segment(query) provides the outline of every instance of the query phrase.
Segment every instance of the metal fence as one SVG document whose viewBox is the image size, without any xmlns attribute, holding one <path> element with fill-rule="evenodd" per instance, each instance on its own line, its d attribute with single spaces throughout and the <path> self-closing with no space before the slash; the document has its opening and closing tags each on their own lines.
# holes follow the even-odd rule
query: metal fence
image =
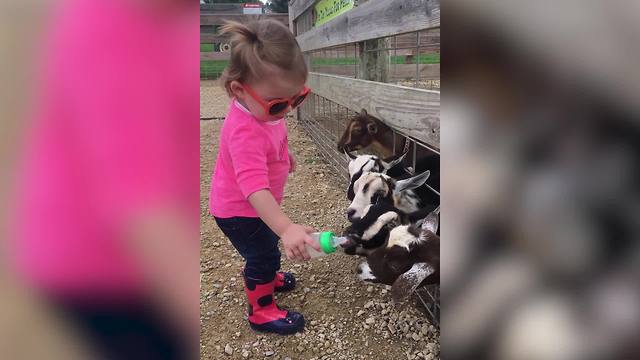
<svg viewBox="0 0 640 360">
<path fill-rule="evenodd" d="M 337 143 L 345 130 L 350 119 L 364 108 L 394 131 L 393 154 L 399 154 L 410 148 L 409 161 L 413 161 L 413 169 L 419 153 L 432 152 L 439 154 L 439 101 L 440 75 L 439 53 L 440 47 L 439 2 L 431 0 L 403 0 L 405 7 L 394 7 L 391 1 L 379 0 L 359 1 L 359 6 L 319 27 L 313 27 L 315 15 L 312 0 L 295 0 L 290 3 L 290 24 L 307 58 L 311 73 L 309 83 L 313 91 L 310 97 L 298 110 L 298 117 L 301 124 L 317 145 L 323 158 L 332 166 L 341 179 L 348 181 L 347 160 L 345 155 L 337 150 Z M 439 286 L 430 286 L 416 290 L 416 299 L 433 325 L 439 326 Z M 392 28 L 384 16 L 398 16 L 408 19 L 406 28 Z M 418 17 L 410 14 L 411 8 L 424 10 L 423 5 L 430 11 L 418 11 Z M 383 33 L 382 37 L 368 36 L 367 33 Z M 341 23 L 355 24 L 347 30 Z M 343 21 L 350 16 L 358 21 Z M 376 153 L 371 149 L 365 149 L 364 153 Z M 380 22 L 380 29 L 372 30 Z M 427 19 L 419 17 L 426 13 Z"/>
<path fill-rule="evenodd" d="M 379 81 L 393 84 L 431 90 L 440 90 L 440 29 L 428 29 L 404 34 L 385 37 L 359 43 L 344 44 L 308 52 L 311 71 L 348 77 Z M 374 80 L 367 76 L 366 64 L 360 63 L 362 58 L 376 60 L 378 68 Z"/>
</svg>

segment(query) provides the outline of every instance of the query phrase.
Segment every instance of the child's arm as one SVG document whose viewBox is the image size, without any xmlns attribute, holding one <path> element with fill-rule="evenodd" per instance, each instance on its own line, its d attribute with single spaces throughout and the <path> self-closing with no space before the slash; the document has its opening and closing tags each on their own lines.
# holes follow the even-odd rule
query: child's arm
<svg viewBox="0 0 640 360">
<path fill-rule="evenodd" d="M 308 244 L 318 251 L 320 251 L 320 247 L 308 234 L 314 231 L 311 227 L 295 224 L 287 217 L 281 209 L 269 190 L 264 189 L 255 192 L 249 196 L 248 200 L 254 208 L 262 220 L 282 239 L 286 254 L 289 259 L 296 260 L 309 260 L 310 258 L 304 243 Z"/>
</svg>

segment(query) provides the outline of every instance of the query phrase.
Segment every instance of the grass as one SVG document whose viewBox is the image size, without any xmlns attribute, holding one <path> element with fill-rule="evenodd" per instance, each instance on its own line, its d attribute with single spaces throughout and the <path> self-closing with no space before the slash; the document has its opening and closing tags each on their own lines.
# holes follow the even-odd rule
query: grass
<svg viewBox="0 0 640 360">
<path fill-rule="evenodd" d="M 200 66 L 200 77 L 203 79 L 213 79 L 217 78 L 227 65 L 229 60 L 202 60 Z M 312 61 L 314 65 L 356 65 L 356 57 L 347 58 L 314 58 Z M 414 57 L 414 58 L 410 63 L 415 64 L 416 61 L 421 64 L 440 64 L 440 54 L 435 54 L 423 54 Z M 406 56 L 402 55 L 403 56 L 391 56 L 390 60 L 392 64 L 406 64 Z M 208 52 L 213 51 L 213 44 L 201 44 L 201 52 Z"/>
<path fill-rule="evenodd" d="M 203 43 L 201 43 L 200 46 L 200 52 L 212 52 L 214 51 L 214 47 L 213 44 Z"/>
<path fill-rule="evenodd" d="M 313 65 L 356 65 L 356 57 L 345 57 L 343 58 L 314 58 L 312 61 Z M 440 64 L 440 56 L 439 52 L 434 54 L 422 54 L 418 56 L 414 56 L 412 60 L 408 64 L 415 64 L 417 60 L 419 64 Z M 399 55 L 397 56 L 390 56 L 390 60 L 391 64 L 407 64 L 407 56 L 403 55 Z"/>
<path fill-rule="evenodd" d="M 413 60 L 408 63 L 415 65 L 416 61 L 420 64 L 440 64 L 440 53 L 435 53 L 433 54 L 423 54 L 416 56 L 415 55 Z M 391 64 L 406 64 L 406 56 L 391 56 Z"/>
<path fill-rule="evenodd" d="M 200 78 L 209 79 L 213 78 L 217 78 L 227 65 L 229 60 L 202 60 L 200 64 Z"/>
</svg>

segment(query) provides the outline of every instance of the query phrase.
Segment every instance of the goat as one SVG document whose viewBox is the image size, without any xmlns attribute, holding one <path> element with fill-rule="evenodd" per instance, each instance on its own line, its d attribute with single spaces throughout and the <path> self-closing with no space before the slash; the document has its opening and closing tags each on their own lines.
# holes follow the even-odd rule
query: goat
<svg viewBox="0 0 640 360">
<path fill-rule="evenodd" d="M 399 302 L 412 294 L 417 287 L 423 284 L 439 284 L 440 239 L 437 234 L 439 209 L 435 209 L 423 220 L 419 228 L 417 224 L 397 226 L 390 231 L 386 246 L 378 248 L 368 255 L 366 261 L 358 265 L 357 272 L 360 279 L 364 281 L 383 283 L 392 286 L 391 293 L 394 301 Z"/>
<path fill-rule="evenodd" d="M 349 160 L 348 168 L 350 179 L 349 185 L 347 191 L 347 198 L 353 202 L 355 195 L 353 188 L 355 183 L 364 172 L 374 172 L 383 173 L 397 180 L 406 179 L 414 174 L 404 167 L 403 162 L 407 153 L 382 160 L 378 157 L 374 155 L 360 155 L 356 156 L 346 151 L 345 154 Z M 434 154 L 430 154 L 417 161 L 415 170 L 419 173 L 428 170 L 433 174 L 427 180 L 425 187 L 419 187 L 415 191 L 420 198 L 426 203 L 434 204 L 439 202 L 439 190 L 440 186 L 439 175 L 439 157 Z"/>
<path fill-rule="evenodd" d="M 356 221 L 343 231 L 343 235 L 349 239 L 347 243 L 343 244 L 344 252 L 350 255 L 367 255 L 377 248 L 381 247 L 387 241 L 391 229 L 403 224 L 412 224 L 424 219 L 434 208 L 426 208 L 418 210 L 412 213 L 405 213 L 392 205 L 385 202 L 380 202 L 369 206 L 366 210 L 364 217 Z"/>
<path fill-rule="evenodd" d="M 384 174 L 369 172 L 363 174 L 354 184 L 354 198 L 347 210 L 347 218 L 352 222 L 364 216 L 366 212 L 365 209 L 370 205 L 383 201 L 394 206 L 405 213 L 410 213 L 419 210 L 426 203 L 412 190 L 422 186 L 427 180 L 430 175 L 429 170 L 417 175 L 406 179 L 396 180 Z"/>
<path fill-rule="evenodd" d="M 371 149 L 385 158 L 391 157 L 395 152 L 395 145 L 399 144 L 403 141 L 406 153 L 408 153 L 407 160 L 413 163 L 413 151 L 408 151 L 411 145 L 408 139 L 401 135 L 394 133 L 393 129 L 378 119 L 368 114 L 366 110 L 362 109 L 360 113 L 351 119 L 348 123 L 345 130 L 338 142 L 337 147 L 338 151 L 343 152 L 350 152 L 367 148 Z M 418 146 L 415 150 L 417 159 L 433 154 L 431 150 Z"/>
<path fill-rule="evenodd" d="M 399 178 L 409 174 L 402 164 L 406 153 L 398 157 L 392 157 L 382 160 L 377 155 L 360 155 L 356 156 L 350 153 L 345 151 L 345 154 L 349 160 L 348 168 L 350 180 L 347 192 L 347 198 L 352 201 L 355 195 L 353 188 L 355 183 L 363 173 L 370 172 L 375 172 L 384 173 L 394 178 Z"/>
<path fill-rule="evenodd" d="M 376 118 L 369 115 L 365 109 L 362 109 L 360 113 L 349 121 L 345 130 L 338 143 L 338 151 L 343 152 L 348 152 L 362 149 L 370 146 L 385 157 L 393 155 L 394 132 L 391 128 Z"/>
</svg>

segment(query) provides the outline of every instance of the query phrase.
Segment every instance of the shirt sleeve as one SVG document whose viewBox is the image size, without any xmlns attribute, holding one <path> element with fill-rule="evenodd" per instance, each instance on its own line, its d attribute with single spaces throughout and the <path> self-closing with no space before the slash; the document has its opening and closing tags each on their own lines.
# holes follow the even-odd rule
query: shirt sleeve
<svg viewBox="0 0 640 360">
<path fill-rule="evenodd" d="M 237 183 L 244 197 L 248 199 L 249 196 L 257 191 L 270 188 L 268 175 L 267 154 L 267 148 L 264 134 L 260 133 L 259 129 L 249 126 L 240 126 L 233 131 L 230 135 L 229 142 L 229 151 Z"/>
</svg>

